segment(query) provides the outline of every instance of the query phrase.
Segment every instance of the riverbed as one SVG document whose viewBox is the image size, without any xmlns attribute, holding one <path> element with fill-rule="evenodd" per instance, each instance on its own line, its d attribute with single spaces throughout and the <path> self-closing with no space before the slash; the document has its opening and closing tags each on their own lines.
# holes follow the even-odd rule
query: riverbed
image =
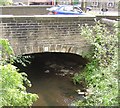
<svg viewBox="0 0 120 108">
<path fill-rule="evenodd" d="M 33 106 L 71 106 L 71 104 L 76 100 L 84 98 L 76 92 L 78 91 L 76 90 L 84 90 L 83 85 L 77 85 L 73 84 L 72 78 L 74 74 L 79 72 L 83 70 L 86 62 L 81 57 L 73 55 L 56 54 L 52 54 L 44 53 L 46 54 L 39 55 L 35 55 L 30 64 L 26 67 L 21 69 L 23 72 L 23 70 L 28 74 L 28 78 L 31 82 L 32 83 L 32 87 L 31 88 L 27 88 L 28 93 L 29 92 L 38 94 L 39 98 L 36 102 L 34 102 Z"/>
</svg>

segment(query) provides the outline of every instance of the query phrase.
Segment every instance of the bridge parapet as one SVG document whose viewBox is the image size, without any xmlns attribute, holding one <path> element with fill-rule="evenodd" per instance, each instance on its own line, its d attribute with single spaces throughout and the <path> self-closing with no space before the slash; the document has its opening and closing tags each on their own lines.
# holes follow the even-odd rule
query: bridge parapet
<svg viewBox="0 0 120 108">
<path fill-rule="evenodd" d="M 12 47 L 16 55 L 20 55 L 33 53 L 48 52 L 55 52 L 74 53 L 80 55 L 82 55 L 85 51 L 86 53 L 88 52 L 90 48 L 90 44 L 88 42 L 84 37 L 80 36 L 80 26 L 86 23 L 86 24 L 93 25 L 94 23 L 94 16 L 77 16 L 77 15 L 73 17 L 74 16 L 56 16 L 50 15 L 52 16 L 44 15 L 36 15 L 34 16 L 1 16 L 1 30 L 2 28 L 1 36 L 9 40 Z"/>
</svg>

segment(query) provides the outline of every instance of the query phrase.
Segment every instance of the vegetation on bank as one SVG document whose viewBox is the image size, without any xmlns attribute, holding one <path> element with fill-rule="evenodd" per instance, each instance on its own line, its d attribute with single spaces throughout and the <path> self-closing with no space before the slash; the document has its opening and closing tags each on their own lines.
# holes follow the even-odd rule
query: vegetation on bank
<svg viewBox="0 0 120 108">
<path fill-rule="evenodd" d="M 91 26 L 85 25 L 81 27 L 81 35 L 87 38 L 87 39 L 93 46 L 91 51 L 88 55 L 84 56 L 89 59 L 90 62 L 86 65 L 86 67 L 83 72 L 74 75 L 73 80 L 75 84 L 78 83 L 85 82 L 86 88 L 88 91 L 88 95 L 84 97 L 86 98 L 84 100 L 80 100 L 76 101 L 73 105 L 78 106 L 118 106 L 119 102 L 118 101 L 118 72 L 118 36 L 120 36 L 120 33 L 117 26 L 108 29 L 105 25 L 101 24 L 98 22 L 95 26 Z M 0 39 L 0 45 L 3 47 L 0 47 L 2 49 L 0 53 L 0 91 L 0 105 L 3 106 L 30 106 L 34 103 L 33 102 L 37 100 L 38 96 L 36 94 L 28 93 L 24 84 L 27 84 L 28 86 L 32 86 L 30 82 L 27 78 L 27 74 L 23 73 L 18 73 L 18 69 L 13 65 L 12 65 L 14 61 L 13 58 L 14 58 L 14 54 L 12 49 L 7 40 L 3 39 Z M 9 57 L 9 63 L 7 62 Z"/>
<path fill-rule="evenodd" d="M 85 37 L 90 41 L 93 46 L 93 48 L 90 53 L 86 56 L 89 60 L 90 61 L 86 66 L 86 67 L 82 73 L 76 74 L 74 75 L 73 80 L 76 83 L 85 82 L 86 88 L 89 91 L 87 96 L 85 96 L 85 99 L 76 101 L 73 105 L 78 106 L 118 106 L 119 102 L 117 101 L 119 100 L 118 93 L 118 51 L 118 36 L 120 36 L 120 33 L 117 26 L 107 28 L 105 25 L 101 24 L 99 22 L 94 26 L 90 26 L 86 25 L 81 27 L 81 35 Z"/>
<path fill-rule="evenodd" d="M 0 0 L 0 6 L 3 6 L 10 5 L 14 2 L 11 0 Z"/>
<path fill-rule="evenodd" d="M 10 46 L 8 41 L 4 39 L 0 39 L 0 49 L 1 47 L 0 54 L 0 107 L 5 106 L 30 106 L 34 103 L 33 102 L 37 100 L 38 96 L 35 94 L 29 93 L 26 91 L 26 87 L 24 86 L 25 84 L 29 86 L 30 87 L 31 87 L 31 83 L 30 82 L 27 78 L 27 74 L 23 72 L 24 73 L 19 73 L 17 68 L 13 65 L 12 65 L 14 61 L 13 58 L 15 57 L 12 49 L 11 46 Z M 9 61 L 9 63 L 7 62 Z M 9 60 L 8 59 L 9 57 Z"/>
</svg>

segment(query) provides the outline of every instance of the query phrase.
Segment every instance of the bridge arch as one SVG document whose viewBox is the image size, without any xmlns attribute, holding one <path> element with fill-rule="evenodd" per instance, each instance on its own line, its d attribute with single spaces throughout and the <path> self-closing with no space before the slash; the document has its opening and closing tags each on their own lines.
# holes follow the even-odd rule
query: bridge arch
<svg viewBox="0 0 120 108">
<path fill-rule="evenodd" d="M 29 54 L 38 53 L 49 52 L 53 52 L 68 53 L 76 54 L 82 56 L 83 56 L 88 53 L 89 53 L 90 49 L 90 47 L 86 46 L 78 46 L 64 45 L 56 44 L 54 45 L 53 43 L 52 45 L 48 45 L 36 46 L 37 45 L 29 46 L 25 46 L 21 48 L 17 49 L 18 47 L 15 48 L 14 46 L 15 50 L 14 48 L 15 54 L 16 55 L 22 55 Z"/>
<path fill-rule="evenodd" d="M 90 51 L 90 44 L 85 37 L 80 35 L 81 33 L 80 26 L 86 23 L 92 25 L 90 24 L 94 24 L 94 17 L 92 16 L 73 16 L 48 16 L 41 15 L 39 16 L 14 16 L 2 17 L 1 23 L 2 28 L 0 28 L 2 32 L 2 37 L 8 39 L 15 53 L 15 55 L 21 55 L 34 53 L 47 52 L 56 52 L 71 53 L 83 56 L 83 53 L 86 53 Z"/>
</svg>

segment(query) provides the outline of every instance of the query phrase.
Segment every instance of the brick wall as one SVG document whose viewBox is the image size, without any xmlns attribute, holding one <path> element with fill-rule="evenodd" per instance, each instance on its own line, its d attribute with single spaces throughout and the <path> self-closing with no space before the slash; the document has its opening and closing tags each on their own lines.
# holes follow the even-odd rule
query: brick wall
<svg viewBox="0 0 120 108">
<path fill-rule="evenodd" d="M 9 16 L 7 17 L 2 17 L 1 24 L 0 22 L 1 26 L 2 32 L 0 32 L 2 37 L 5 38 L 7 38 L 12 46 L 16 55 L 21 55 L 30 53 L 47 52 L 62 52 L 73 53 L 81 55 L 89 51 L 90 46 L 86 39 L 84 37 L 80 36 L 80 27 L 81 25 L 86 23 L 89 24 L 94 24 L 94 21 L 93 17 L 83 17 L 73 16 L 75 17 L 67 16 L 68 17 L 64 16 L 40 16 Z"/>
</svg>

